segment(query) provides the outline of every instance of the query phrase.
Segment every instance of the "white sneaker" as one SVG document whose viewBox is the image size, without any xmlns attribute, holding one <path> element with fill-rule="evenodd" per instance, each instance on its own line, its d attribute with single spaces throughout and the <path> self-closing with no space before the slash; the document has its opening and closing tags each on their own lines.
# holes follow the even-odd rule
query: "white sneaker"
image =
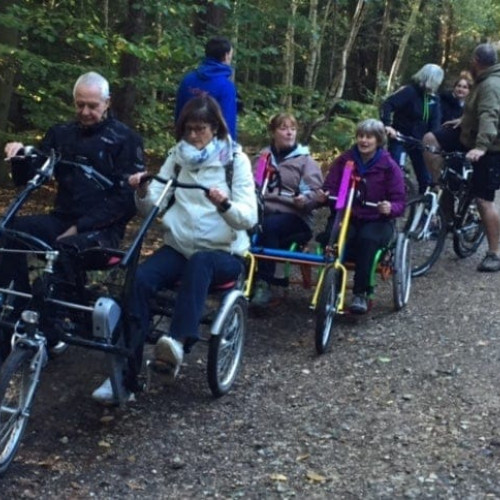
<svg viewBox="0 0 500 500">
<path fill-rule="evenodd" d="M 94 390 L 91 396 L 94 400 L 101 404 L 110 405 L 118 404 L 118 400 L 116 399 L 113 391 L 111 381 L 108 377 L 96 390 Z M 135 401 L 135 395 L 127 391 L 126 392 L 125 402 L 131 402 Z"/>
<path fill-rule="evenodd" d="M 156 344 L 154 350 L 155 364 L 164 374 L 169 375 L 173 380 L 177 377 L 183 360 L 184 352 L 184 347 L 181 342 L 167 335 L 162 335 Z"/>
</svg>

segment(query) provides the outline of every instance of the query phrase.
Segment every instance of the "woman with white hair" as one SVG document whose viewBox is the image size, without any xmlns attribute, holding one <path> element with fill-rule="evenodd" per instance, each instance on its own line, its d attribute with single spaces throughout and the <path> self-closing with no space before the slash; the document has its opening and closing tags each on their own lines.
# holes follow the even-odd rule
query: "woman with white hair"
<svg viewBox="0 0 500 500">
<path fill-rule="evenodd" d="M 390 138 L 388 149 L 396 161 L 401 165 L 401 156 L 407 146 L 395 139 L 397 132 L 421 140 L 426 133 L 436 131 L 441 125 L 441 114 L 440 101 L 437 91 L 444 78 L 444 70 L 436 64 L 426 64 L 418 72 L 413 75 L 411 83 L 402 87 L 384 101 L 381 111 L 381 119 L 385 126 L 387 134 Z M 419 192 L 423 193 L 431 181 L 431 177 L 426 167 L 421 150 L 416 148 L 408 148 L 407 152 L 412 162 L 413 167 L 419 186 Z"/>
</svg>

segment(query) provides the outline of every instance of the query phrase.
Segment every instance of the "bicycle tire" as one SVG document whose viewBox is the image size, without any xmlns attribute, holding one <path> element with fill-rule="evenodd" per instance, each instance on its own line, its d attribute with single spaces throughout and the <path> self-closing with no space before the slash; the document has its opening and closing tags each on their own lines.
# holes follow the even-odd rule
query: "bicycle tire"
<svg viewBox="0 0 500 500">
<path fill-rule="evenodd" d="M 6 471 L 16 455 L 27 425 L 31 407 L 39 381 L 31 364 L 35 352 L 28 348 L 17 346 L 10 354 L 3 364 L 0 373 L 0 476 Z"/>
<path fill-rule="evenodd" d="M 246 298 L 239 296 L 228 310 L 219 334 L 210 336 L 207 364 L 207 377 L 209 386 L 214 397 L 220 397 L 228 393 L 235 381 L 240 370 L 247 328 L 247 303 Z"/>
<path fill-rule="evenodd" d="M 447 231 L 446 221 L 441 207 L 438 207 L 436 213 L 432 215 L 432 220 L 427 224 L 428 219 L 430 215 L 429 209 L 425 204 L 424 198 L 419 198 L 409 203 L 409 211 L 410 215 L 405 227 L 405 231 L 410 239 L 412 250 L 412 266 L 411 271 L 412 277 L 418 277 L 427 273 L 435 263 L 439 257 L 444 247 Z M 418 205 L 424 203 L 419 207 Z"/>
<path fill-rule="evenodd" d="M 330 267 L 326 269 L 316 309 L 315 347 L 318 354 L 323 354 L 327 352 L 331 346 L 332 336 L 332 332 L 335 316 L 337 312 L 337 281 L 338 281 L 336 268 Z"/>
<path fill-rule="evenodd" d="M 396 311 L 400 310 L 408 303 L 411 286 L 411 267 L 410 244 L 409 238 L 403 233 L 399 233 L 397 239 L 393 257 L 393 295 L 394 307 Z"/>
<path fill-rule="evenodd" d="M 485 230 L 477 208 L 476 201 L 469 197 L 465 201 L 460 208 L 453 233 L 453 247 L 454 251 L 458 257 L 463 258 L 469 257 L 475 253 L 484 239 L 485 235 Z"/>
</svg>

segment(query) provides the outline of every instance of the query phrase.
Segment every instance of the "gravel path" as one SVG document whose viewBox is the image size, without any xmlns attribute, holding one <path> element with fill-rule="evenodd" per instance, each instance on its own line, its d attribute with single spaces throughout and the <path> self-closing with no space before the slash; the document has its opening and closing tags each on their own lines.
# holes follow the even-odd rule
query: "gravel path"
<svg viewBox="0 0 500 500">
<path fill-rule="evenodd" d="M 466 260 L 455 259 L 449 240 L 444 253 L 430 274 L 414 281 L 409 305 L 398 314 L 392 311 L 390 282 L 380 284 L 372 313 L 360 319 L 337 322 L 332 352 L 318 358 L 314 351 L 314 317 L 308 309 L 309 291 L 294 288 L 269 315 L 251 316 L 243 370 L 232 392 L 219 400 L 212 400 L 205 377 L 206 347 L 200 344 L 189 356 L 175 387 L 156 387 L 125 409 L 104 409 L 90 400 L 90 392 L 102 381 L 101 356 L 75 347 L 47 366 L 22 448 L 7 474 L 1 480 L 1 498 L 93 498 L 313 498 L 380 499 L 407 498 L 500 498 L 500 465 L 499 334 L 498 296 L 500 274 L 480 274 L 474 270 L 483 252 Z"/>
</svg>

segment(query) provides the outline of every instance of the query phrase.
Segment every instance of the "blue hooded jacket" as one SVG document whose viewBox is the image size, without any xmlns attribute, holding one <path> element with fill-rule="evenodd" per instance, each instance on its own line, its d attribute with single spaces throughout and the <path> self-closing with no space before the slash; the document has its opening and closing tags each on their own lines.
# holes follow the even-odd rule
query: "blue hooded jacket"
<svg viewBox="0 0 500 500">
<path fill-rule="evenodd" d="M 221 108 L 223 116 L 226 121 L 231 136 L 236 142 L 237 136 L 236 128 L 237 106 L 237 94 L 236 87 L 231 79 L 232 73 L 232 67 L 212 58 L 205 58 L 199 67 L 185 75 L 178 88 L 175 112 L 176 122 L 185 103 L 192 98 L 201 94 L 207 93 L 215 99 L 219 104 Z"/>
</svg>

